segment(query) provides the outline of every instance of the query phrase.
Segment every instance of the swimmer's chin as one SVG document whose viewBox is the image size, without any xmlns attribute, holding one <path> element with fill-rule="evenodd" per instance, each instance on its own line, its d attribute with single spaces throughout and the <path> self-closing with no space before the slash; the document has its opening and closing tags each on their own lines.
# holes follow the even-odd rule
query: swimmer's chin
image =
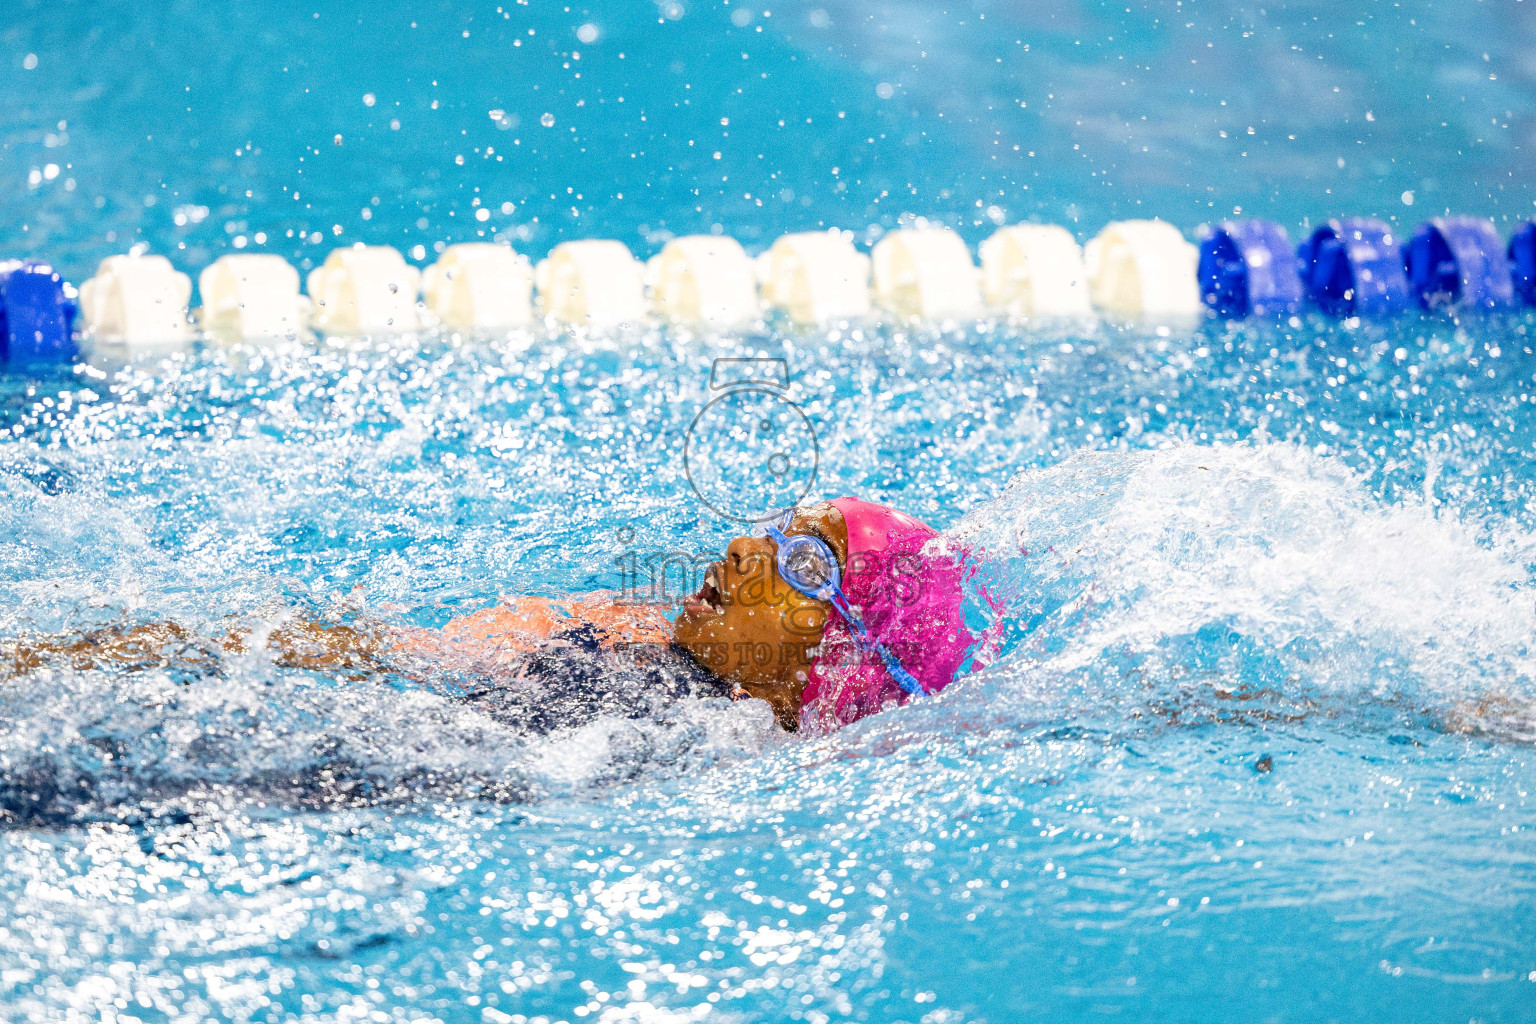
<svg viewBox="0 0 1536 1024">
<path fill-rule="evenodd" d="M 781 727 L 788 732 L 797 731 L 800 721 L 801 693 L 804 687 L 804 672 L 794 684 L 771 680 L 742 678 L 740 667 L 728 656 L 729 642 L 709 638 L 707 627 L 703 628 L 688 620 L 686 611 L 676 622 L 672 647 L 716 680 L 724 694 L 734 701 L 759 700 L 767 704 Z M 715 615 L 706 610 L 702 615 L 706 622 Z"/>
<path fill-rule="evenodd" d="M 686 621 L 690 624 L 721 616 L 724 611 L 706 603 L 694 596 L 685 597 L 681 606 L 682 610 L 678 617 L 678 622 Z"/>
<path fill-rule="evenodd" d="M 696 645 L 703 642 L 704 624 L 717 615 L 714 611 L 693 606 L 693 599 L 689 598 L 684 601 L 682 609 L 673 622 L 672 637 L 674 644 L 692 652 Z"/>
</svg>

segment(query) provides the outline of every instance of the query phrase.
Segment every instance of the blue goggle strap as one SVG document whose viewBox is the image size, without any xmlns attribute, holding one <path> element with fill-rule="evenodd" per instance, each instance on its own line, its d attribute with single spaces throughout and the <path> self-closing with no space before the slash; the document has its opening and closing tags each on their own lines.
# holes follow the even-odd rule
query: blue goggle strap
<svg viewBox="0 0 1536 1024">
<path fill-rule="evenodd" d="M 927 691 L 917 679 L 901 665 L 900 661 L 888 647 L 870 635 L 861 617 L 854 613 L 840 587 L 824 588 L 826 596 L 817 595 L 821 599 L 830 601 L 834 607 L 853 628 L 857 640 L 863 648 L 878 655 L 890 674 L 905 691 L 915 697 L 927 696 Z"/>
<path fill-rule="evenodd" d="M 780 574 L 794 589 L 814 599 L 828 601 L 853 628 L 857 642 L 866 650 L 878 655 L 892 677 L 910 695 L 918 697 L 927 695 L 926 689 L 900 662 L 893 652 L 885 645 L 871 636 L 861 617 L 853 611 L 842 589 L 835 583 L 829 582 L 813 590 L 803 589 L 781 565 Z M 782 551 L 788 543 L 788 538 L 777 523 L 769 522 L 760 528 Z M 832 552 L 828 548 L 826 556 L 832 558 Z"/>
</svg>

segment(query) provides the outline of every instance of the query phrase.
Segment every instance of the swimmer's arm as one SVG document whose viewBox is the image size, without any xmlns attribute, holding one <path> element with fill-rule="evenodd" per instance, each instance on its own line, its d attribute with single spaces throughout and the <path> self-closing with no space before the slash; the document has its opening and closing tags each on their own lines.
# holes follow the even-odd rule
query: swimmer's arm
<svg viewBox="0 0 1536 1024">
<path fill-rule="evenodd" d="M 294 619 L 267 633 L 265 646 L 273 655 L 273 661 L 280 667 L 332 672 L 339 671 L 355 678 L 392 670 L 387 658 L 391 646 L 387 628 L 379 623 L 362 622 L 356 625 L 328 624 L 306 619 Z M 244 653 L 259 634 L 248 631 L 231 632 L 223 644 L 223 650 L 230 653 Z"/>
<path fill-rule="evenodd" d="M 72 635 L 31 637 L 0 643 L 0 678 L 19 678 L 47 665 L 64 663 L 78 670 L 105 668 L 140 669 L 169 668 L 214 670 L 226 655 L 244 654 L 258 646 L 271 652 L 278 667 L 343 673 L 354 678 L 406 668 L 413 657 L 434 661 L 499 659 L 533 651 L 553 634 L 587 625 L 599 628 L 606 643 L 667 643 L 671 636 L 671 623 L 658 607 L 617 603 L 612 594 L 600 592 L 566 599 L 514 596 L 495 606 L 451 620 L 441 631 L 365 621 L 347 626 L 294 618 L 266 632 L 244 628 L 232 630 L 221 640 L 203 637 L 173 622 L 110 626 Z"/>
<path fill-rule="evenodd" d="M 64 636 L 26 637 L 0 644 L 0 674 L 7 678 L 20 677 L 51 664 L 64 664 L 78 670 L 107 667 L 144 668 L 168 667 L 172 665 L 193 667 L 216 664 L 218 656 L 217 647 L 201 641 L 174 622 L 127 627 L 115 626 Z"/>
<path fill-rule="evenodd" d="M 531 652 L 555 634 L 588 626 L 597 628 L 603 643 L 668 643 L 671 638 L 671 623 L 659 606 L 622 603 L 611 592 L 596 592 L 569 598 L 556 599 L 522 595 L 503 598 L 497 605 L 455 618 L 438 631 L 403 626 L 391 632 L 391 649 L 425 657 L 501 657 Z"/>
<path fill-rule="evenodd" d="M 537 615 L 539 599 L 522 599 L 456 619 L 441 631 L 364 622 L 357 625 L 328 624 L 307 619 L 293 619 L 267 631 L 238 627 L 219 639 L 199 635 L 174 622 L 108 626 L 68 635 L 26 637 L 0 644 L 0 678 L 17 678 L 49 665 L 66 665 L 80 671 L 95 669 L 216 669 L 226 655 L 244 655 L 257 648 L 270 651 L 277 666 L 364 676 L 399 668 L 398 662 L 413 656 L 436 660 L 469 654 L 478 648 L 525 651 L 557 629 L 569 627 L 569 620 L 546 601 L 543 615 Z M 407 656 L 390 665 L 390 654 Z"/>
<path fill-rule="evenodd" d="M 385 655 L 389 646 L 381 627 L 329 625 L 303 619 L 282 624 L 264 635 L 248 629 L 233 630 L 221 641 L 202 637 L 174 622 L 110 626 L 66 636 L 28 637 L 0 644 L 0 678 L 17 678 L 51 664 L 64 664 L 77 670 L 116 668 L 135 670 L 155 669 L 212 670 L 220 665 L 225 654 L 245 654 L 258 643 L 273 654 L 273 662 L 279 666 L 333 672 L 338 670 L 355 677 L 386 671 Z"/>
</svg>

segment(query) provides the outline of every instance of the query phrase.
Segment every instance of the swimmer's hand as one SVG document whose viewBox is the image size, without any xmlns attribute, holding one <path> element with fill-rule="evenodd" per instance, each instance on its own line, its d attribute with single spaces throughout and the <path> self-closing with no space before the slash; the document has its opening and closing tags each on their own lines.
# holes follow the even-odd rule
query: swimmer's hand
<svg viewBox="0 0 1536 1024">
<path fill-rule="evenodd" d="M 1441 727 L 1449 733 L 1474 736 L 1485 736 L 1509 742 L 1524 743 L 1536 743 L 1536 703 L 1529 699 L 1511 694 L 1486 694 L 1476 699 L 1457 702 L 1441 717 Z"/>
</svg>

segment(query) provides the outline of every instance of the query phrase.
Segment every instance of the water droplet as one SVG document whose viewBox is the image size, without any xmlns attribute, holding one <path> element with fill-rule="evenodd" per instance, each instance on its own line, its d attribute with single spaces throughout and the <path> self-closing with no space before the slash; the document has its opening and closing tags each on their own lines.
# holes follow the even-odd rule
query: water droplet
<svg viewBox="0 0 1536 1024">
<path fill-rule="evenodd" d="M 540 123 L 546 128 L 555 126 L 555 118 L 553 114 L 546 112 L 540 117 Z"/>
<path fill-rule="evenodd" d="M 375 105 L 376 101 L 376 96 L 372 93 L 365 93 L 362 99 L 365 106 L 371 107 Z"/>
<path fill-rule="evenodd" d="M 339 146 L 343 145 L 343 136 L 340 134 L 335 134 L 333 141 L 334 145 Z"/>
</svg>

